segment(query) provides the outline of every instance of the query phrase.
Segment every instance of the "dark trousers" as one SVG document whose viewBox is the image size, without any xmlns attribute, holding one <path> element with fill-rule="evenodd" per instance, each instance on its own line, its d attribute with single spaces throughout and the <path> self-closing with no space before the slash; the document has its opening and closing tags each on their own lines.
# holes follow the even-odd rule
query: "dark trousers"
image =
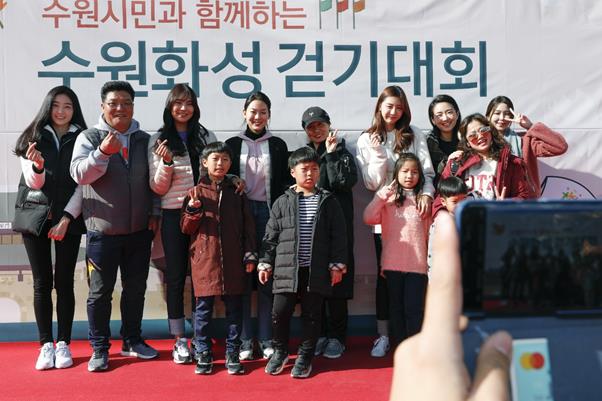
<svg viewBox="0 0 602 401">
<path fill-rule="evenodd" d="M 381 234 L 374 234 L 374 239 L 377 267 L 376 278 L 377 276 L 376 287 L 376 316 L 377 320 L 389 320 L 389 300 L 387 280 L 380 275 L 381 267 L 382 241 Z"/>
<path fill-rule="evenodd" d="M 58 326 L 57 341 L 64 341 L 70 344 L 75 305 L 74 288 L 74 272 L 80 245 L 81 235 L 66 234 L 62 241 L 54 241 L 55 251 L 55 258 L 54 275 L 51 252 L 52 240 L 47 237 L 51 225 L 48 221 L 39 236 L 31 234 L 22 234 L 23 241 L 30 264 L 33 278 L 34 302 L 34 311 L 39 334 L 40 344 L 54 341 L 52 326 L 53 312 L 52 291 L 55 287 L 57 302 L 56 308 Z"/>
<path fill-rule="evenodd" d="M 265 285 L 258 282 L 257 272 L 248 273 L 248 294 L 244 294 L 243 299 L 243 320 L 241 338 L 243 340 L 252 340 L 257 334 L 257 340 L 262 341 L 271 340 L 272 336 L 272 325 L 271 316 L 273 300 L 272 289 L 272 276 Z M 256 235 L 258 250 L 260 250 L 262 241 L 269 216 L 269 209 L 266 202 L 263 202 L 250 200 L 249 202 L 256 226 Z M 253 326 L 253 322 L 251 316 L 251 300 L 250 293 L 257 287 L 257 331 Z"/>
<path fill-rule="evenodd" d="M 297 301 L 300 300 L 301 306 L 301 322 L 302 326 L 301 341 L 299 348 L 299 354 L 304 355 L 311 359 L 313 356 L 316 342 L 320 334 L 323 297 L 321 294 L 306 291 L 308 280 L 309 268 L 299 268 L 299 274 L 298 293 L 280 293 L 274 294 L 274 300 L 272 314 L 273 340 L 273 345 L 275 350 L 279 350 L 287 353 L 290 335 L 290 323 Z"/>
<path fill-rule="evenodd" d="M 209 335 L 209 330 L 212 319 L 215 296 L 196 297 L 196 306 L 194 314 L 194 337 L 193 342 L 198 357 L 202 352 L 211 351 L 212 345 L 211 338 Z M 226 354 L 239 353 L 241 341 L 240 334 L 242 322 L 242 295 L 223 295 L 222 299 L 225 305 L 227 330 L 226 343 Z"/>
<path fill-rule="evenodd" d="M 428 279 L 426 274 L 400 272 L 394 271 L 385 271 L 386 278 L 388 283 L 390 312 L 389 326 L 391 341 L 391 348 L 393 348 L 407 338 L 420 332 L 424 314 L 424 308 L 426 291 Z"/>
<path fill-rule="evenodd" d="M 88 231 L 87 236 L 87 259 L 89 283 L 89 293 L 87 303 L 87 308 L 89 327 L 89 340 L 94 349 L 109 349 L 111 306 L 112 295 L 117 276 L 117 270 L 120 269 L 122 288 L 120 305 L 122 324 L 120 333 L 124 342 L 134 344 L 141 341 L 141 324 L 144 306 L 146 286 L 149 270 L 150 253 L 153 234 L 151 230 L 143 230 L 135 233 L 124 235 L 104 235 L 100 233 Z"/>
<path fill-rule="evenodd" d="M 321 337 L 336 338 L 343 344 L 345 344 L 348 324 L 348 300 L 344 298 L 324 298 L 322 310 L 322 322 Z"/>
<path fill-rule="evenodd" d="M 169 333 L 175 336 L 184 336 L 184 291 L 186 278 L 188 270 L 190 237 L 182 233 L 180 227 L 180 219 L 181 213 L 180 209 L 163 209 L 162 213 L 161 234 L 165 257 L 166 264 L 165 275 L 167 308 L 169 324 Z"/>
</svg>

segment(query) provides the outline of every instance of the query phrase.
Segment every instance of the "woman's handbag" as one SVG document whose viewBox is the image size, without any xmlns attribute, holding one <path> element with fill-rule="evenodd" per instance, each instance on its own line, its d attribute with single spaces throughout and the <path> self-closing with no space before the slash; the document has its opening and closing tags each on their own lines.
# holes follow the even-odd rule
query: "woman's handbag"
<svg viewBox="0 0 602 401">
<path fill-rule="evenodd" d="M 12 230 L 16 232 L 31 234 L 39 236 L 49 215 L 51 206 L 47 196 L 40 190 L 32 189 L 24 185 L 20 185 L 15 206 L 15 212 L 14 219 L 12 223 Z"/>
</svg>

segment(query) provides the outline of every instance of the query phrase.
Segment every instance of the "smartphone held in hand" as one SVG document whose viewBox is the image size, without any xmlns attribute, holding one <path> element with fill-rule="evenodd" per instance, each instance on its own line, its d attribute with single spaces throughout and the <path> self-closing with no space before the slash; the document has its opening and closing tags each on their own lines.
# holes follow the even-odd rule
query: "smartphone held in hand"
<svg viewBox="0 0 602 401">
<path fill-rule="evenodd" d="M 541 315 L 580 316 L 590 314 L 602 314 L 602 225 L 602 201 L 471 201 L 461 204 L 456 214 L 457 223 L 460 234 L 465 312 L 470 315 L 500 316 Z"/>
</svg>

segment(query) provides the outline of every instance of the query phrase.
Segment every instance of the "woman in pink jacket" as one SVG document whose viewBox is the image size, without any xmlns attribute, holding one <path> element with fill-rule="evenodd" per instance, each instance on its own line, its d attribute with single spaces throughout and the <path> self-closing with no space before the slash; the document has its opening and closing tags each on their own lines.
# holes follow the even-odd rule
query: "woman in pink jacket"
<svg viewBox="0 0 602 401">
<path fill-rule="evenodd" d="M 543 157 L 557 156 L 566 152 L 568 146 L 562 135 L 540 122 L 533 124 L 529 118 L 525 115 L 514 111 L 514 106 L 511 100 L 505 96 L 497 96 L 490 101 L 486 110 L 486 116 L 498 132 L 503 133 L 505 139 L 510 145 L 512 154 L 523 159 L 526 166 L 530 193 L 531 197 L 540 197 L 541 191 L 537 157 Z M 527 131 L 516 132 L 510 126 L 514 121 Z"/>
</svg>

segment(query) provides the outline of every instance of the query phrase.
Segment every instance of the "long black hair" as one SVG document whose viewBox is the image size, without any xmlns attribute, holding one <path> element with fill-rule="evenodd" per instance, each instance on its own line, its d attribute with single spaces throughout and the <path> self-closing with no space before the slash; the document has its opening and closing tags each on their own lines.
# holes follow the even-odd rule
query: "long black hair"
<svg viewBox="0 0 602 401">
<path fill-rule="evenodd" d="M 452 140 L 457 140 L 457 136 L 460 124 L 462 119 L 459 107 L 457 103 L 454 98 L 446 94 L 442 94 L 437 96 L 433 99 L 429 105 L 428 110 L 429 120 L 432 126 L 432 130 L 435 135 L 439 138 L 441 133 L 440 130 L 433 121 L 435 118 L 433 111 L 435 106 L 440 103 L 449 103 L 454 109 L 457 115 L 456 123 L 452 129 Z"/>
<path fill-rule="evenodd" d="M 200 115 L 200 109 L 198 105 L 197 96 L 193 89 L 185 83 L 179 83 L 172 88 L 167 97 L 163 114 L 163 125 L 159 130 L 160 134 L 159 139 L 162 141 L 167 139 L 169 148 L 174 156 L 182 156 L 186 154 L 186 150 L 193 158 L 198 159 L 207 143 L 209 133 L 206 128 L 199 123 Z M 174 119 L 171 112 L 172 107 L 177 100 L 191 100 L 194 109 L 193 114 L 187 124 L 187 142 L 185 145 L 177 131 Z"/>
<path fill-rule="evenodd" d="M 395 180 L 397 191 L 395 199 L 395 202 L 398 207 L 402 206 L 405 199 L 404 188 L 399 184 L 398 180 L 398 176 L 399 172 L 403 165 L 407 161 L 414 161 L 418 168 L 419 172 L 419 180 L 417 184 L 412 191 L 416 196 L 421 193 L 425 183 L 425 176 L 423 170 L 422 165 L 418 157 L 414 153 L 408 152 L 402 152 L 399 156 L 395 164 L 394 169 L 394 174 L 393 176 Z"/>
<path fill-rule="evenodd" d="M 87 128 L 78 98 L 73 90 L 66 86 L 58 86 L 53 88 L 47 93 L 37 114 L 29 125 L 25 129 L 18 138 L 14 150 L 14 154 L 20 157 L 25 157 L 30 142 L 38 142 L 41 137 L 41 132 L 45 125 L 52 125 L 52 104 L 57 95 L 65 95 L 71 100 L 73 107 L 73 115 L 70 124 L 76 125 L 81 129 Z"/>
</svg>

